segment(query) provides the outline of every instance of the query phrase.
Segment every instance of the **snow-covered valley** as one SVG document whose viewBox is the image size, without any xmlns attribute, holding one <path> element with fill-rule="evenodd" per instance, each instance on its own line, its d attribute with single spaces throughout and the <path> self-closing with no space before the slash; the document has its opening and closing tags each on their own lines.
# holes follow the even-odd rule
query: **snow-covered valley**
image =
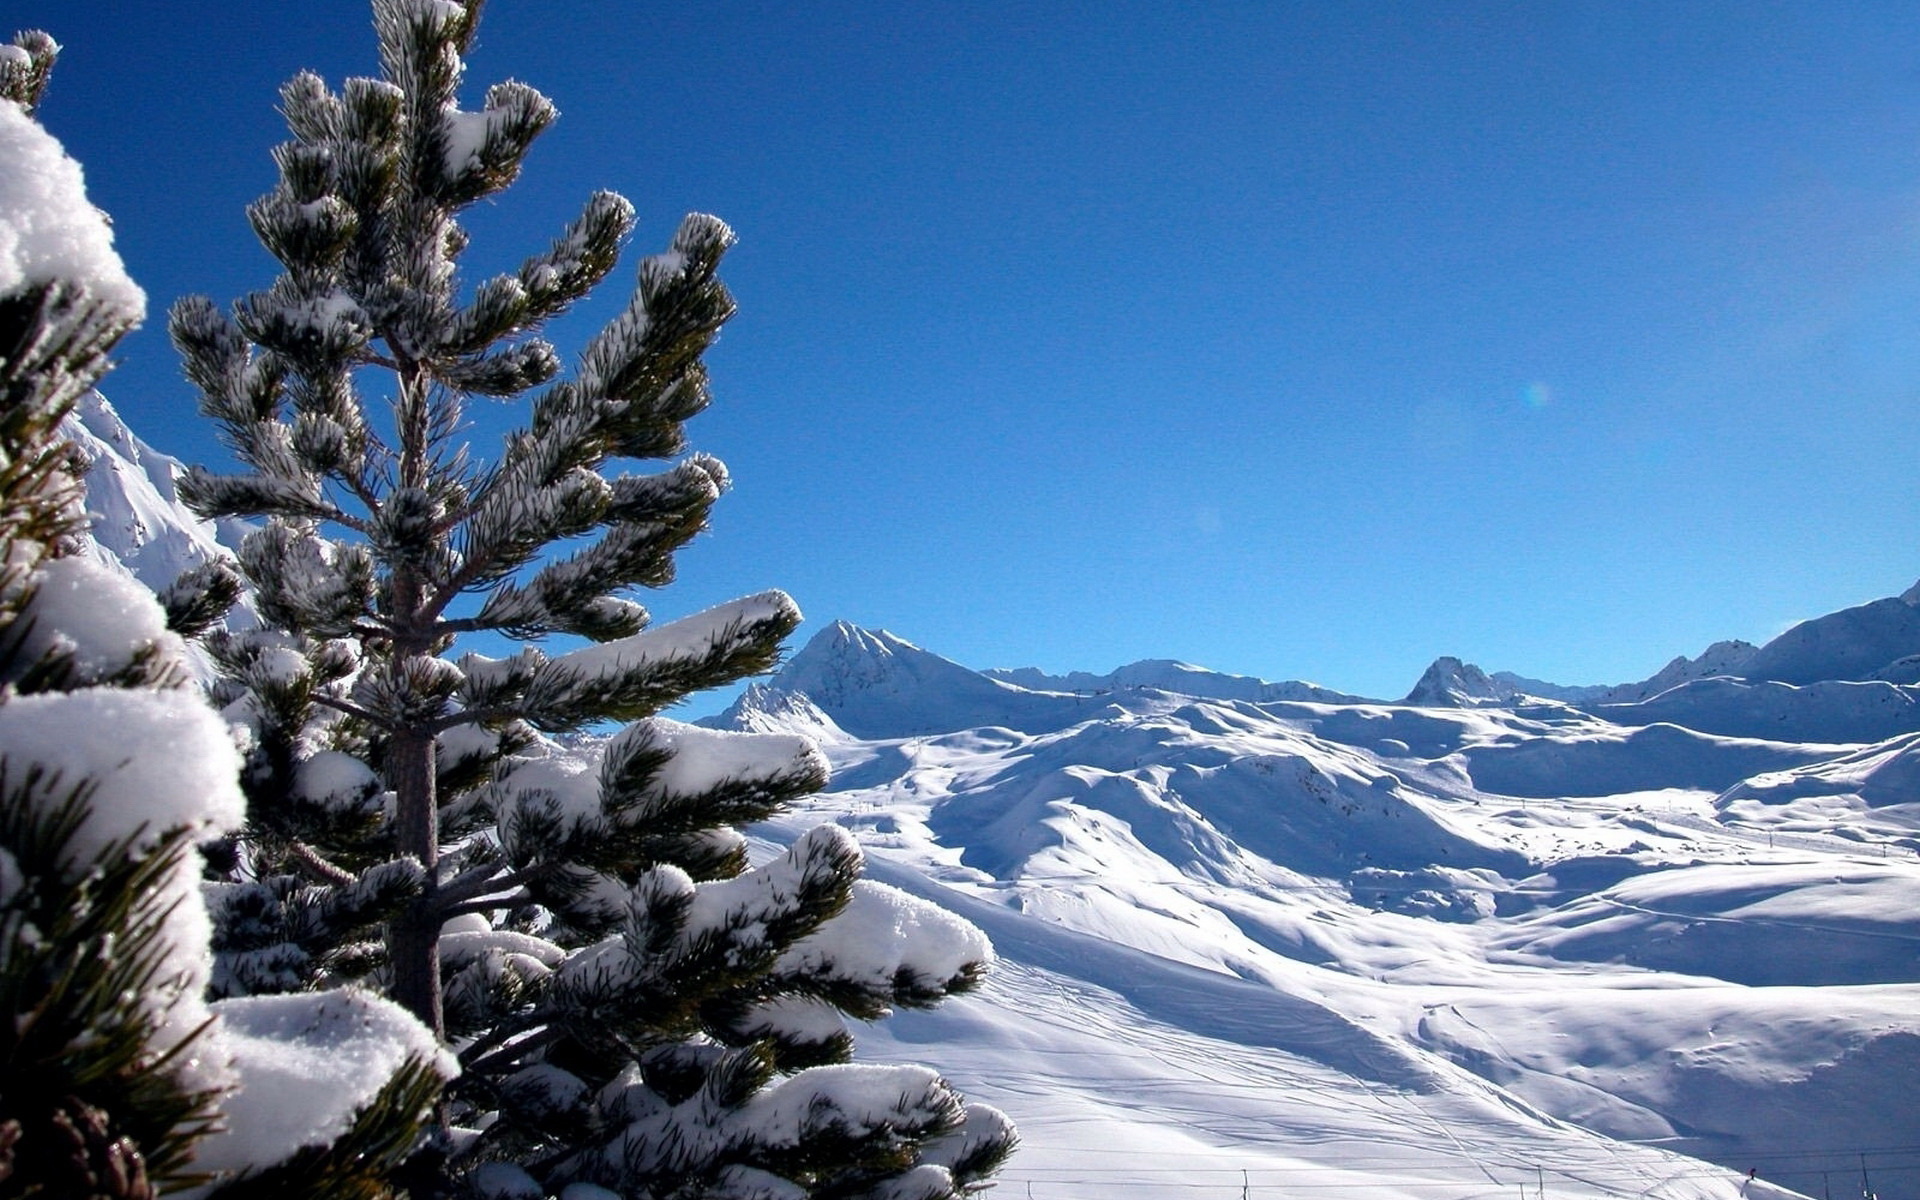
<svg viewBox="0 0 1920 1200">
<path fill-rule="evenodd" d="M 867 851 L 870 875 L 962 914 L 991 935 L 1001 961 L 981 993 L 859 1030 L 863 1057 L 928 1063 L 1020 1124 L 1025 1145 L 1000 1178 L 1004 1195 L 1048 1199 L 1382 1195 L 1429 1200 L 1505 1196 L 1767 1197 L 1782 1188 L 1813 1196 L 1920 1197 L 1920 767 L 1920 596 L 1910 593 L 1807 623 L 1762 648 L 1724 642 L 1639 684 L 1564 690 L 1442 658 L 1401 702 L 1150 661 L 1105 675 L 971 670 L 889 634 L 830 624 L 711 725 L 812 736 L 833 764 L 834 781 L 800 810 L 754 832 L 765 852 L 822 822 L 848 828 Z M 77 414 L 100 550 L 155 586 L 220 546 L 171 501 L 172 468 L 98 403 Z"/>
<path fill-rule="evenodd" d="M 1293 699 L 1311 689 L 1148 663 L 1107 677 L 971 672 L 890 635 L 836 624 L 718 720 L 735 728 L 802 731 L 820 740 L 836 779 L 784 832 L 831 820 L 857 832 L 880 876 L 962 912 L 991 933 L 1003 963 L 985 994 L 933 1013 L 896 1016 L 862 1038 L 870 1054 L 929 1060 L 1021 1122 L 1027 1143 L 1004 1179 L 1038 1197 L 1380 1193 L 1405 1196 L 1758 1194 L 1769 1181 L 1815 1196 L 1871 1189 L 1883 1197 L 1920 1195 L 1920 796 L 1906 779 L 1920 764 L 1912 690 L 1881 680 L 1789 684 L 1715 677 L 1681 684 L 1638 705 L 1453 694 L 1428 686 L 1420 704 Z M 1767 737 L 1774 724 L 1819 730 L 1820 742 Z"/>
</svg>

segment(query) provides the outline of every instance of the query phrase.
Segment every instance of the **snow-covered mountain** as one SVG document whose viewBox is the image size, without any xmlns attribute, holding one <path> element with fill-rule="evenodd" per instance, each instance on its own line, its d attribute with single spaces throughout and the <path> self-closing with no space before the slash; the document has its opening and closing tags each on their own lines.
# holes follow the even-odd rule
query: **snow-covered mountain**
<svg viewBox="0 0 1920 1200">
<path fill-rule="evenodd" d="M 1898 660 L 1920 652 L 1920 609 L 1904 598 L 1889 597 L 1802 622 L 1758 649 L 1737 672 L 1744 677 L 1799 685 L 1835 679 L 1866 679 Z"/>
<path fill-rule="evenodd" d="M 1272 682 L 1255 677 L 1229 674 L 1174 660 L 1150 658 L 1124 666 L 1103 675 L 1076 670 L 1063 675 L 1048 675 L 1034 668 L 988 669 L 980 674 L 1030 690 L 1063 692 L 1103 696 L 1118 692 L 1156 690 L 1223 700 L 1238 700 L 1258 703 L 1285 700 L 1336 703 L 1358 702 L 1363 698 L 1299 680 Z"/>
<path fill-rule="evenodd" d="M 1497 683 L 1480 668 L 1455 657 L 1443 656 L 1430 665 L 1401 703 L 1414 706 L 1474 707 L 1513 702 L 1516 698 L 1516 690 Z"/>
<path fill-rule="evenodd" d="M 1471 662 L 1445 657 L 1434 660 L 1402 704 L 1456 707 L 1510 703 L 1530 696 L 1624 715 L 1624 706 L 1660 700 L 1669 708 L 1700 708 L 1702 694 L 1723 698 L 1705 702 L 1706 709 L 1725 708 L 1726 689 L 1709 687 L 1681 700 L 1667 694 L 1693 685 L 1738 682 L 1805 687 L 1816 684 L 1920 684 L 1920 583 L 1902 594 L 1804 620 L 1762 646 L 1746 641 L 1716 641 L 1692 659 L 1681 655 L 1649 677 L 1632 684 L 1564 685 L 1534 679 L 1501 669 L 1489 674 Z M 1787 714 L 1828 709 L 1833 697 L 1787 697 L 1776 688 L 1764 700 L 1746 697 L 1751 715 L 1735 719 L 1742 727 L 1773 720 L 1822 722 L 1823 718 Z M 1836 704 L 1842 711 L 1860 707 L 1864 701 L 1857 695 Z M 1898 705 L 1891 693 L 1879 693 L 1874 705 Z M 1802 739 L 1836 739 L 1819 733 L 1788 733 Z M 1010 672 L 992 672 L 1003 678 L 1014 678 Z M 1861 739 L 1850 733 L 1837 739 Z"/>
<path fill-rule="evenodd" d="M 1562 685 L 1530 678 L 1504 671 L 1494 672 L 1489 678 L 1509 691 L 1577 704 L 1632 703 L 1649 698 L 1683 683 L 1718 676 L 1740 676 L 1758 648 L 1750 643 L 1737 640 L 1725 640 L 1714 643 L 1696 657 L 1677 656 L 1647 680 L 1611 685 Z"/>
<path fill-rule="evenodd" d="M 754 832 L 764 852 L 822 821 L 852 829 L 869 854 L 870 874 L 964 914 L 992 935 L 1002 962 L 985 992 L 931 1012 L 903 1012 L 860 1035 L 863 1054 L 930 1063 L 1018 1120 L 1026 1143 L 1002 1178 L 1006 1195 L 1058 1200 L 1366 1194 L 1415 1200 L 1524 1196 L 1768 1197 L 1870 1188 L 1885 1200 L 1920 1200 L 1920 701 L 1896 663 L 1920 652 L 1902 639 L 1913 594 L 1800 626 L 1764 648 L 1724 642 L 1639 684 L 1566 689 L 1442 659 L 1400 704 L 1154 660 L 1104 674 L 972 670 L 889 634 L 835 623 L 712 723 L 814 737 L 836 767 L 835 781 L 803 810 Z M 174 462 L 146 447 L 100 402 L 77 414 L 99 547 L 156 586 L 231 541 L 173 503 Z"/>
<path fill-rule="evenodd" d="M 99 561 L 124 568 L 154 591 L 166 587 L 188 569 L 221 557 L 231 558 L 246 528 L 239 522 L 216 523 L 199 520 L 179 503 L 175 485 L 187 470 L 179 460 L 155 450 L 132 431 L 104 397 L 90 393 L 63 422 L 62 433 L 78 450 L 87 464 L 85 486 L 91 524 L 88 553 Z"/>
<path fill-rule="evenodd" d="M 807 697 L 841 729 L 857 738 L 934 733 L 979 725 L 1004 724 L 1033 734 L 1078 722 L 1096 701 L 1066 692 L 1027 689 L 975 672 L 884 631 L 868 631 L 840 620 L 818 633 L 785 664 L 771 691 Z M 767 702 L 768 692 L 742 699 L 734 708 Z"/>
<path fill-rule="evenodd" d="M 1500 1195 L 1518 1188 L 1582 1195 L 1762 1195 L 1771 1181 L 1816 1196 L 1842 1170 L 1890 1200 L 1920 1193 L 1920 1138 L 1920 729 L 1911 690 L 1880 681 L 1757 682 L 1685 673 L 1738 660 L 1734 643 L 1667 669 L 1677 683 L 1633 704 L 1600 689 L 1574 706 L 1442 658 L 1403 703 L 1264 698 L 1243 679 L 1181 664 L 1144 664 L 1108 675 L 974 672 L 890 635 L 834 625 L 715 722 L 820 737 L 837 773 L 831 788 L 769 837 L 829 819 L 856 831 L 882 876 L 965 913 L 992 933 L 1005 962 L 985 997 L 878 1026 L 871 1050 L 929 1060 L 1021 1120 L 1028 1144 L 1006 1178 L 1036 1196 L 1286 1195 L 1328 1188 L 1407 1196 Z M 1812 674 L 1859 672 L 1868 655 L 1846 651 Z"/>
</svg>

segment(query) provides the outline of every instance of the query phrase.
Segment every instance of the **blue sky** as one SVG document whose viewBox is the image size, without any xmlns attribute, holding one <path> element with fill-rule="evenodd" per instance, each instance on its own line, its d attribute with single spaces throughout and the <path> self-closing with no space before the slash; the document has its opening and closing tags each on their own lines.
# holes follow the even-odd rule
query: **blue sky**
<svg viewBox="0 0 1920 1200">
<path fill-rule="evenodd" d="M 743 310 L 711 357 L 718 401 L 690 432 L 736 475 L 710 535 L 681 556 L 681 582 L 647 601 L 664 618 L 766 586 L 787 588 L 813 618 L 883 627 L 969 665 L 1101 670 L 1148 656 L 1398 696 L 1439 653 L 1571 684 L 1635 679 L 1722 636 L 1764 640 L 1796 619 L 1902 590 L 1920 576 L 1920 498 L 1913 483 L 1920 394 L 1920 8 L 1904 3 L 1256 3 L 622 4 L 492 0 L 469 71 L 473 95 L 508 75 L 536 84 L 563 112 L 512 191 L 470 215 L 472 278 L 506 267 L 553 235 L 595 187 L 622 191 L 642 214 L 634 257 L 661 246 L 684 211 L 717 212 L 742 236 L 725 272 Z M 165 342 L 159 311 L 188 291 L 227 301 L 272 279 L 242 207 L 271 185 L 277 83 L 306 66 L 337 82 L 374 71 L 372 34 L 360 0 L 265 4 L 14 0 L 14 26 L 47 28 L 67 47 L 41 118 L 80 161 L 156 314 L 125 346 L 107 394 L 152 443 L 193 461 L 220 455 Z M 623 298 L 622 279 L 552 333 L 568 356 Z M 494 406 L 474 430 L 486 450 L 515 414 Z"/>
</svg>

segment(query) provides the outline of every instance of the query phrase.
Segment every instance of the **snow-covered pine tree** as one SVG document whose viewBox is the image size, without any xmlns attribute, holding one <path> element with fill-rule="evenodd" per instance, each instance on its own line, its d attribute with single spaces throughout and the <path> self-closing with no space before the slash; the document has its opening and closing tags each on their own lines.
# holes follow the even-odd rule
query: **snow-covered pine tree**
<svg viewBox="0 0 1920 1200">
<path fill-rule="evenodd" d="M 179 1176 L 213 1110 L 213 1092 L 177 1060 L 204 1008 L 169 966 L 181 928 L 167 910 L 192 883 L 190 838 L 218 821 L 218 803 L 149 834 L 138 817 L 102 808 L 121 798 L 84 760 L 49 743 L 49 724 L 124 704 L 132 721 L 166 721 L 171 697 L 135 692 L 104 696 L 89 684 L 154 685 L 172 668 L 158 612 L 147 597 L 133 596 L 136 621 L 115 623 L 112 608 L 128 598 L 108 591 L 106 621 L 76 635 L 71 619 L 80 594 L 100 584 L 91 565 L 53 557 L 84 524 L 80 485 L 58 431 L 60 419 L 105 371 L 111 349 L 144 315 L 144 297 L 123 273 L 101 221 L 86 206 L 78 169 L 32 120 L 59 47 L 46 34 L 30 30 L 0 48 L 0 249 L 0 1012 L 0 1194 L 143 1198 Z"/>
<path fill-rule="evenodd" d="M 240 555 L 267 629 L 213 639 L 226 711 L 249 729 L 248 824 L 217 904 L 217 988 L 230 995 L 314 988 L 359 978 L 379 984 L 457 1047 L 463 1074 L 449 1091 L 438 1163 L 422 1165 L 415 1194 L 667 1198 L 954 1197 L 981 1185 L 1013 1145 L 1012 1127 L 923 1068 L 852 1066 L 845 1017 L 876 1018 L 895 1005 L 928 1005 L 977 983 L 991 952 L 973 927 L 904 894 L 859 880 L 860 852 L 843 830 L 817 828 L 755 868 L 737 826 L 766 819 L 826 780 L 824 760 L 805 739 L 702 731 L 656 715 L 684 695 L 767 669 L 801 616 L 785 594 L 764 593 L 656 627 L 629 592 L 670 582 L 675 551 L 702 530 L 728 476 L 718 460 L 684 451 L 682 424 L 709 403 L 702 355 L 734 308 L 715 272 L 733 234 L 714 217 L 688 216 L 664 253 L 643 260 L 628 307 L 588 343 L 570 377 L 539 331 L 610 273 L 634 219 L 624 198 L 600 192 L 548 248 L 466 292 L 455 269 L 468 241 L 457 214 L 511 183 L 554 106 L 521 82 L 492 86 L 477 111 L 461 110 L 458 92 L 480 0 L 374 0 L 381 77 L 348 79 L 338 92 L 305 73 L 281 91 L 292 140 L 275 150 L 280 183 L 248 210 L 253 228 L 285 273 L 226 313 L 199 297 L 175 305 L 170 328 L 191 379 L 245 470 L 190 475 L 180 492 L 202 515 L 265 518 Z M 484 466 L 458 440 L 473 396 L 530 400 L 530 421 Z M 458 638 L 483 631 L 529 644 L 505 659 L 453 655 Z M 626 728 L 588 752 L 541 739 L 606 723 Z M 669 461 L 652 474 L 603 474 L 619 459 Z M 530 643 L 555 634 L 589 643 L 549 655 Z"/>
<path fill-rule="evenodd" d="M 73 552 L 86 521 L 78 466 L 61 437 L 61 419 L 103 374 L 113 345 L 144 315 L 145 296 L 125 275 L 103 216 L 88 204 L 79 168 L 32 118 L 59 47 L 45 33 L 25 32 L 0 49 L 0 1014 L 0 1196 L 141 1200 L 194 1185 L 200 1195 L 349 1198 L 390 1196 L 386 1176 L 411 1153 L 450 1064 L 416 1021 L 392 1004 L 361 992 L 206 1003 L 212 964 L 196 841 L 240 828 L 244 810 L 237 754 L 226 726 L 189 682 L 182 636 L 208 623 L 235 592 L 230 572 L 196 571 L 163 606 L 135 580 Z M 351 1062 L 356 1079 L 323 1095 L 289 1097 L 276 1085 L 327 1060 Z"/>
</svg>

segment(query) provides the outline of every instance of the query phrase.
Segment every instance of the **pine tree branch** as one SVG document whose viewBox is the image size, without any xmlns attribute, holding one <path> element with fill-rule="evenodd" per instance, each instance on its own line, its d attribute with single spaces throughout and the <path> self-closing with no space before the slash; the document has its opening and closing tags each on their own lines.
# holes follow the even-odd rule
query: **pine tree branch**
<svg viewBox="0 0 1920 1200">
<path fill-rule="evenodd" d="M 434 627 L 437 633 L 455 635 L 491 630 L 493 626 L 473 618 L 438 619 Z M 455 575 L 447 584 L 447 597 L 449 601 L 457 592 L 459 576 Z"/>
<path fill-rule="evenodd" d="M 522 888 L 531 880 L 522 872 L 511 872 L 504 876 L 499 875 L 493 864 L 468 869 L 441 886 L 435 893 L 436 902 L 452 906 L 465 904 L 492 895 Z"/>
<path fill-rule="evenodd" d="M 380 503 L 379 494 L 371 487 L 360 471 L 350 472 L 344 469 L 329 472 L 328 477 L 336 481 L 365 506 L 370 513 L 378 512 Z"/>
<path fill-rule="evenodd" d="M 565 1037 L 564 1032 L 548 1023 L 549 1015 L 543 1012 L 536 1012 L 518 1020 L 505 1022 L 492 1034 L 476 1042 L 460 1055 L 464 1074 L 474 1076 L 484 1075 L 509 1066 L 532 1053 L 552 1045 Z M 472 1058 L 466 1056 L 488 1046 L 494 1047 Z M 514 1041 L 515 1036 L 539 1030 Z"/>
<path fill-rule="evenodd" d="M 312 695 L 313 704 L 366 721 L 382 729 L 391 729 L 391 724 L 366 708 L 336 697 L 317 692 Z"/>
<path fill-rule="evenodd" d="M 474 901 L 442 908 L 438 911 L 444 920 L 465 915 L 484 915 L 501 909 L 514 907 L 531 901 L 531 894 L 523 889 L 503 896 L 486 895 Z"/>
<path fill-rule="evenodd" d="M 460 726 L 522 720 L 526 718 L 525 706 L 491 706 L 486 707 L 456 710 L 427 723 L 425 727 L 436 735 Z"/>
<path fill-rule="evenodd" d="M 286 849 L 293 861 L 316 882 L 337 886 L 350 886 L 358 880 L 356 875 L 328 861 L 311 846 L 302 841 L 294 840 L 287 843 Z"/>
</svg>

